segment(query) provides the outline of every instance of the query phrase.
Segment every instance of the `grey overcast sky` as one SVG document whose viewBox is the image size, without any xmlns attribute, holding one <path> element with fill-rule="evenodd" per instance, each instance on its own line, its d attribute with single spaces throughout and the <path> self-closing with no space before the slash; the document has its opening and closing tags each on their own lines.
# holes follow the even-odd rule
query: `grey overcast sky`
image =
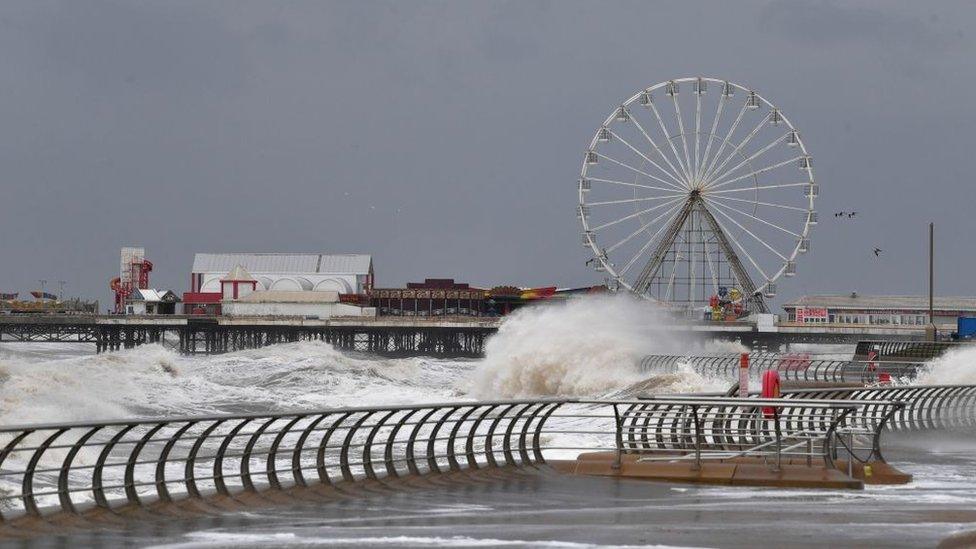
<svg viewBox="0 0 976 549">
<path fill-rule="evenodd" d="M 976 200 L 973 172 L 976 118 L 976 5 L 971 2 L 854 2 L 814 1 L 658 2 L 184 1 L 4 1 L 0 11 L 0 291 L 30 291 L 40 278 L 68 281 L 67 292 L 109 301 L 108 280 L 117 273 L 119 246 L 144 245 L 155 264 L 153 286 L 186 290 L 194 251 L 307 251 L 372 253 L 379 285 L 390 286 L 427 277 L 451 277 L 481 285 L 581 285 L 601 282 L 586 266 L 573 205 L 582 151 L 610 108 L 644 86 L 681 76 L 710 75 L 751 86 L 779 105 L 799 129 L 813 156 L 821 193 L 811 252 L 800 259 L 797 278 L 781 281 L 781 298 L 816 292 L 920 293 L 925 290 L 926 223 L 937 221 L 938 293 L 974 295 Z M 830 211 L 860 210 L 856 220 L 835 220 Z M 876 246 L 887 251 L 878 259 L 870 251 Z"/>
</svg>

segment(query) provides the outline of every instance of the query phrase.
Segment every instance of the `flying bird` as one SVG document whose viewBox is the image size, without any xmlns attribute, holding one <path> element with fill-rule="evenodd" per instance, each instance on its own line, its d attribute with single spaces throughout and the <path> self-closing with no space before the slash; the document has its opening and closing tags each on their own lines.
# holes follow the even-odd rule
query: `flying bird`
<svg viewBox="0 0 976 549">
<path fill-rule="evenodd" d="M 842 216 L 846 215 L 846 212 L 837 212 L 834 214 L 835 218 L 840 217 L 844 217 Z"/>
<path fill-rule="evenodd" d="M 873 251 L 874 255 L 877 257 L 879 257 L 883 250 L 879 248 L 875 247 Z"/>
<path fill-rule="evenodd" d="M 858 212 L 856 211 L 854 211 L 848 214 L 849 219 L 850 218 L 854 218 L 857 214 Z"/>
</svg>

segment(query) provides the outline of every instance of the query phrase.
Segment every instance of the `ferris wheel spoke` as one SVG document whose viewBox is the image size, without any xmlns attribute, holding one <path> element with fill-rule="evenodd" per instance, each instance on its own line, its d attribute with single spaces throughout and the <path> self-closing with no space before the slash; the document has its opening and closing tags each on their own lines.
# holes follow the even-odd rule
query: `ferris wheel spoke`
<svg viewBox="0 0 976 549">
<path fill-rule="evenodd" d="M 738 209 L 731 206 L 714 201 L 708 198 L 703 198 L 708 202 L 714 206 L 724 208 L 740 214 L 779 230 L 783 232 L 798 238 L 802 238 L 802 235 L 799 234 L 784 228 L 780 226 Z"/>
<path fill-rule="evenodd" d="M 741 142 L 732 149 L 732 150 L 720 165 L 711 171 L 706 173 L 705 178 L 710 180 L 726 166 L 745 145 L 747 145 L 764 126 L 769 119 L 772 111 L 769 112 L 759 122 Z"/>
<path fill-rule="evenodd" d="M 740 162 L 735 166 L 727 170 L 720 175 L 714 177 L 715 180 L 720 180 L 729 176 L 737 170 L 768 151 L 783 141 L 787 138 L 787 134 L 783 134 L 780 138 L 776 139 L 754 153 L 750 156 Z"/>
<path fill-rule="evenodd" d="M 662 133 L 672 152 L 685 178 L 689 181 L 692 179 L 689 172 L 683 163 L 679 154 L 674 144 L 659 112 L 654 103 L 650 103 L 650 107 L 655 116 Z"/>
<path fill-rule="evenodd" d="M 690 229 L 687 240 L 689 253 L 688 261 L 689 281 L 689 302 L 693 302 L 697 291 L 696 284 L 697 278 L 695 255 L 697 248 L 695 238 L 696 235 L 701 236 L 696 230 L 697 215 L 693 210 L 690 217 Z"/>
<path fill-rule="evenodd" d="M 675 254 L 675 259 L 673 263 L 672 270 L 667 287 L 665 295 L 665 300 L 671 300 L 673 292 L 674 287 L 674 283 L 676 276 L 677 272 L 678 264 L 680 257 L 678 254 Z"/>
<path fill-rule="evenodd" d="M 808 212 L 808 208 L 803 208 L 775 203 L 770 203 L 766 202 L 743 199 L 721 196 L 723 197 L 709 195 L 709 200 L 723 200 L 739 202 L 755 205 L 759 205 L 804 212 Z"/>
<path fill-rule="evenodd" d="M 725 136 L 721 139 L 719 147 L 715 153 L 705 170 L 705 174 L 711 172 L 715 164 L 722 155 L 727 145 L 742 119 L 747 109 L 747 105 L 744 103 Z"/>
<path fill-rule="evenodd" d="M 647 223 L 642 225 L 635 231 L 620 241 L 605 249 L 605 253 L 610 253 L 629 241 L 662 218 L 672 213 L 681 206 L 679 205 L 675 205 L 670 208 Z"/>
<path fill-rule="evenodd" d="M 669 200 L 669 201 L 647 209 L 639 211 L 624 217 L 598 226 L 590 229 L 595 232 L 611 226 L 613 226 L 627 220 L 632 219 L 646 213 L 652 212 L 668 206 L 676 202 L 684 200 L 684 195 L 678 198 Z"/>
<path fill-rule="evenodd" d="M 586 179 L 592 182 L 598 182 L 623 186 L 656 190 L 666 192 L 675 192 L 676 189 L 652 186 L 616 180 L 603 179 L 603 178 L 586 177 Z M 680 192 L 684 193 L 684 189 L 677 189 Z"/>
<path fill-rule="evenodd" d="M 695 161 L 694 166 L 695 166 L 694 173 L 697 176 L 699 172 L 699 165 L 700 157 L 699 153 L 700 149 L 700 137 L 701 115 L 701 93 L 696 93 L 696 105 L 695 128 L 695 145 L 694 150 L 695 154 L 694 157 Z"/>
<path fill-rule="evenodd" d="M 681 178 L 680 169 L 676 168 L 669 158 L 660 148 L 641 124 L 636 116 L 627 108 L 627 112 L 631 120 L 648 142 L 669 167 L 671 171 L 661 170 L 682 187 L 689 188 L 688 183 Z"/>
<path fill-rule="evenodd" d="M 632 171 L 640 175 L 659 181 L 659 179 L 652 175 L 630 165 L 605 155 L 597 151 L 593 151 L 597 156 L 610 162 Z M 683 189 L 667 189 L 669 193 L 675 190 L 683 191 Z"/>
<path fill-rule="evenodd" d="M 763 277 L 767 282 L 770 278 L 746 250 L 738 241 L 731 232 L 729 232 L 721 222 L 717 218 L 713 218 L 715 222 L 726 237 L 732 241 L 741 252 L 745 255 L 747 259 L 753 266 Z"/>
<path fill-rule="evenodd" d="M 784 261 L 788 261 L 788 258 L 771 246 L 761 238 L 756 235 L 722 210 L 723 209 L 716 209 L 715 211 L 729 220 L 739 228 L 752 237 L 771 252 L 779 257 Z"/>
<path fill-rule="evenodd" d="M 799 183 L 777 184 L 772 185 L 754 186 L 745 187 L 734 189 L 728 189 L 716 191 L 710 190 L 703 194 L 710 196 L 717 194 L 725 194 L 737 192 L 742 192 L 762 190 L 781 188 L 791 187 L 806 186 L 810 185 L 810 182 L 801 182 Z"/>
<path fill-rule="evenodd" d="M 764 167 L 744 175 L 738 176 L 732 179 L 724 181 L 712 183 L 708 188 L 708 193 L 715 193 L 714 189 L 720 188 L 732 183 L 739 181 L 764 173 L 777 169 L 795 162 L 804 157 L 800 156 L 797 156 L 772 165 Z"/>
<path fill-rule="evenodd" d="M 702 235 L 702 243 L 705 259 L 710 275 L 714 292 L 717 294 L 718 292 L 718 278 L 714 267 L 711 258 L 707 243 L 707 239 Z"/>
<path fill-rule="evenodd" d="M 677 121 L 678 127 L 683 148 L 683 151 L 689 179 L 690 179 L 693 172 L 686 137 L 677 94 L 673 94 L 672 97 L 675 109 L 675 117 Z"/>
<path fill-rule="evenodd" d="M 667 173 L 662 167 L 641 152 L 627 141 L 611 130 L 609 130 L 610 134 L 621 142 L 639 156 L 662 172 Z M 684 191 L 688 189 L 684 187 L 681 187 L 663 179 L 651 175 L 651 178 L 663 184 L 671 186 L 673 190 Z"/>
<path fill-rule="evenodd" d="M 715 134 L 727 100 L 723 95 L 719 99 L 715 117 L 712 124 L 711 130 L 706 141 L 705 150 L 699 166 L 699 172 L 695 175 L 700 178 L 709 157 L 709 153 L 714 139 L 716 138 Z"/>
<path fill-rule="evenodd" d="M 663 196 L 646 197 L 627 199 L 604 201 L 586 203 L 586 206 L 596 206 L 620 204 L 635 203 L 645 201 L 662 200 L 679 197 L 683 197 L 686 195 L 667 195 Z"/>
<path fill-rule="evenodd" d="M 682 211 L 682 209 L 677 209 L 666 222 L 661 225 L 658 229 L 638 251 L 625 265 L 620 272 L 620 276 L 623 276 L 650 247 L 666 228 L 670 226 Z M 684 206 L 683 202 L 680 206 Z"/>
</svg>

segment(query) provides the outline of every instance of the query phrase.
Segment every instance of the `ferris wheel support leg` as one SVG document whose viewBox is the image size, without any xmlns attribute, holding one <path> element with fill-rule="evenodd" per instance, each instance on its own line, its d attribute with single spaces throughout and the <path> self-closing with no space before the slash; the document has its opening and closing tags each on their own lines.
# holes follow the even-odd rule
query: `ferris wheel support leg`
<svg viewBox="0 0 976 549">
<path fill-rule="evenodd" d="M 674 219 L 635 282 L 632 290 L 640 296 L 646 293 L 663 262 L 666 253 L 672 246 L 680 231 L 686 222 L 698 199 L 694 192 L 684 205 L 680 213 Z"/>
<path fill-rule="evenodd" d="M 762 295 L 756 291 L 756 286 L 728 241 L 724 232 L 706 206 L 702 203 L 700 207 L 701 216 L 710 227 L 722 252 L 726 257 L 729 264 L 744 293 L 754 304 L 755 310 L 760 313 L 768 313 L 769 309 Z"/>
</svg>

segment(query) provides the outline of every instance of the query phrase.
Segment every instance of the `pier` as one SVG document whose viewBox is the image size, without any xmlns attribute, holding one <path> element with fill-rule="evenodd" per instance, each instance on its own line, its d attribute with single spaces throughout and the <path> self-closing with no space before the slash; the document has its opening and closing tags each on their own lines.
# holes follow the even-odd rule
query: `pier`
<svg viewBox="0 0 976 549">
<path fill-rule="evenodd" d="M 184 354 L 214 354 L 262 347 L 283 343 L 305 341 L 324 341 L 341 350 L 365 352 L 387 356 L 481 357 L 487 337 L 497 330 L 498 320 L 466 317 L 429 319 L 384 318 L 380 319 L 335 319 L 323 320 L 292 317 L 250 317 L 244 318 L 222 317 L 176 316 L 137 317 L 125 316 L 74 316 L 52 317 L 37 315 L 0 316 L 0 342 L 94 343 L 97 352 L 115 351 L 155 343 L 171 347 Z"/>
<path fill-rule="evenodd" d="M 142 316 L 106 315 L 0 315 L 0 342 L 93 343 L 98 353 L 158 343 L 187 354 L 217 354 L 298 341 L 325 341 L 340 350 L 366 352 L 384 356 L 422 356 L 475 358 L 483 356 L 486 342 L 504 321 L 502 317 L 443 316 L 439 317 L 342 317 L 327 319 L 273 316 L 234 317 L 230 316 L 168 315 Z M 952 344 L 921 345 L 925 331 L 896 326 L 855 328 L 785 323 L 764 329 L 749 321 L 722 322 L 677 323 L 669 326 L 648 326 L 648 333 L 679 332 L 692 339 L 724 339 L 738 341 L 754 349 L 775 352 L 792 343 L 858 343 L 864 340 L 883 340 L 889 343 L 884 350 L 902 349 L 909 360 L 935 357 Z"/>
</svg>

